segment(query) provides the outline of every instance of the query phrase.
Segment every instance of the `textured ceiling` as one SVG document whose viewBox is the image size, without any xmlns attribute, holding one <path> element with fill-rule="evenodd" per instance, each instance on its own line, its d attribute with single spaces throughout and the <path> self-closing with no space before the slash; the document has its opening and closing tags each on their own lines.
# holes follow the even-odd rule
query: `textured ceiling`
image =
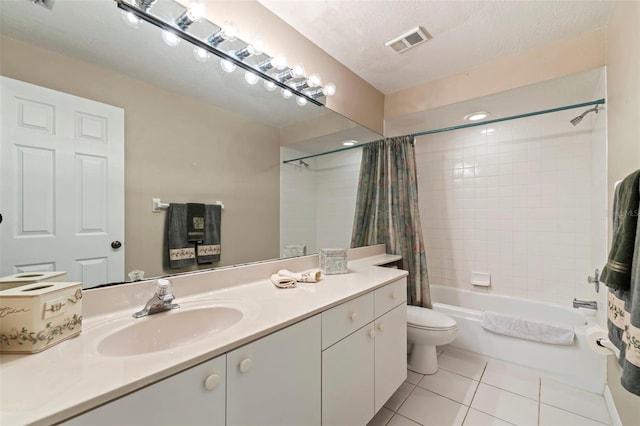
<svg viewBox="0 0 640 426">
<path fill-rule="evenodd" d="M 298 0 L 258 0 L 266 7 L 317 45 L 383 93 L 388 94 L 423 83 L 466 71 L 485 63 L 558 40 L 582 34 L 606 26 L 612 3 L 605 1 L 541 1 L 437 1 L 421 0 L 391 1 L 369 0 L 334 0 L 330 1 Z M 385 46 L 385 42 L 417 26 L 422 26 L 433 38 L 427 42 L 400 54 Z"/>
</svg>

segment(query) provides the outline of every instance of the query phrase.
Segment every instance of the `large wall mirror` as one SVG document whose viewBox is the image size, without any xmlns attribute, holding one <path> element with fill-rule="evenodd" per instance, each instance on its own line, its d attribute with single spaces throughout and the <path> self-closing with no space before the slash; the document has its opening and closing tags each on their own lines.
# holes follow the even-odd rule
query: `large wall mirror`
<svg viewBox="0 0 640 426">
<path fill-rule="evenodd" d="M 82 154 L 83 162 L 75 158 L 68 167 L 60 165 L 48 144 L 49 136 L 34 136 L 42 145 L 21 149 L 26 145 L 16 132 L 3 130 L 0 149 L 3 185 L 0 209 L 4 219 L 0 226 L 0 276 L 39 270 L 66 270 L 70 280 L 84 281 L 85 287 L 129 281 L 127 274 L 134 270 L 145 270 L 145 278 L 184 272 L 195 268 L 171 270 L 162 266 L 166 211 L 152 212 L 152 198 L 160 198 L 163 203 L 223 203 L 220 262 L 197 268 L 221 267 L 281 257 L 284 245 L 299 243 L 306 245 L 308 255 L 323 246 L 343 245 L 347 242 L 324 240 L 318 217 L 329 217 L 321 212 L 328 207 L 326 200 L 307 194 L 304 201 L 281 188 L 281 182 L 313 169 L 313 176 L 305 175 L 314 187 L 321 187 L 324 173 L 338 168 L 326 162 L 320 165 L 306 161 L 283 166 L 282 160 L 339 148 L 342 141 L 352 139 L 365 143 L 381 136 L 319 105 L 300 106 L 292 99 L 283 99 L 279 90 L 266 91 L 261 81 L 254 85 L 247 83 L 242 72 L 224 72 L 217 57 L 201 62 L 194 57 L 193 47 L 184 41 L 171 48 L 163 42 L 160 30 L 141 21 L 135 28 L 126 23 L 114 0 L 44 2 L 53 5 L 51 9 L 24 1 L 0 1 L 0 72 L 4 81 L 11 79 L 114 107 L 123 111 L 123 170 L 114 174 L 115 180 L 122 178 L 123 197 L 119 214 L 125 226 L 118 236 L 109 234 L 116 226 L 106 212 L 112 203 L 101 182 L 111 178 L 100 154 Z M 99 236 L 98 243 L 122 258 L 122 266 L 113 272 L 106 257 L 69 240 L 53 246 L 50 255 L 43 250 L 63 229 L 57 224 L 61 217 L 68 218 L 77 237 L 85 223 L 88 235 Z M 38 101 L 26 92 L 11 93 L 20 101 L 22 118 L 49 120 L 38 109 L 52 111 L 50 134 L 62 133 L 56 121 L 64 112 L 64 107 Z M 78 134 L 112 136 L 103 115 L 76 111 L 72 121 L 75 131 L 66 141 L 77 145 Z M 83 209 L 72 198 L 60 199 L 65 180 L 55 176 L 81 168 L 100 185 L 81 187 L 73 183 L 73 192 L 86 195 Z M 21 261 L 9 256 L 24 241 L 34 241 L 43 236 L 36 248 L 24 248 Z M 5 190 L 7 172 L 20 190 Z M 327 224 L 348 241 L 348 231 L 338 230 L 335 223 Z M 25 220 L 26 205 L 35 213 Z M 300 229 L 290 230 L 289 225 L 309 230 L 307 237 Z M 20 196 L 30 184 L 28 200 Z M 94 212 L 100 220 L 89 218 L 87 212 Z M 112 241 L 121 241 L 121 248 L 111 246 Z"/>
</svg>

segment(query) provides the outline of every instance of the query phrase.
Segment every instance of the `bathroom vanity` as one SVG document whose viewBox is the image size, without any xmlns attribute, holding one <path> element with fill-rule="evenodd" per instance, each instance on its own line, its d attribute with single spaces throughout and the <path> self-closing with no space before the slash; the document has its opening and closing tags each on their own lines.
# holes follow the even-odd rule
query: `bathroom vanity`
<svg viewBox="0 0 640 426">
<path fill-rule="evenodd" d="M 295 289 L 276 289 L 266 277 L 279 269 L 304 270 L 317 267 L 317 255 L 173 277 L 174 293 L 182 308 L 135 320 L 132 315 L 154 290 L 150 282 L 88 292 L 82 335 L 38 354 L 2 356 L 0 365 L 2 424 L 152 424 L 275 425 L 366 424 L 406 378 L 406 271 L 375 266 L 398 259 L 368 248 L 350 252 L 349 274 L 325 276 L 319 283 L 299 283 Z M 193 329 L 189 323 L 203 321 L 192 312 L 219 313 L 222 318 L 234 309 L 242 314 L 241 319 L 220 331 Z M 132 326 L 151 331 L 158 325 L 157 339 L 129 339 L 130 345 L 111 336 L 126 336 Z M 163 339 L 162 330 L 166 330 L 170 343 L 157 346 L 153 342 Z M 125 309 L 116 309 L 116 303 L 126 303 Z"/>
</svg>

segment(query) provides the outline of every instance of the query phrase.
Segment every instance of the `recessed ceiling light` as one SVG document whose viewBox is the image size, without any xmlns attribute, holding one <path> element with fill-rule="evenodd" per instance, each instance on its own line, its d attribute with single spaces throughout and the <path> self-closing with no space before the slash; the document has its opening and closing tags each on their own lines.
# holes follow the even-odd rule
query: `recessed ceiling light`
<svg viewBox="0 0 640 426">
<path fill-rule="evenodd" d="M 472 121 L 476 121 L 481 120 L 489 116 L 488 112 L 479 111 L 481 112 L 476 112 L 469 114 L 464 117 L 465 120 Z"/>
<path fill-rule="evenodd" d="M 344 146 L 353 146 L 357 144 L 357 141 L 353 140 L 346 140 L 342 142 L 343 147 Z"/>
</svg>

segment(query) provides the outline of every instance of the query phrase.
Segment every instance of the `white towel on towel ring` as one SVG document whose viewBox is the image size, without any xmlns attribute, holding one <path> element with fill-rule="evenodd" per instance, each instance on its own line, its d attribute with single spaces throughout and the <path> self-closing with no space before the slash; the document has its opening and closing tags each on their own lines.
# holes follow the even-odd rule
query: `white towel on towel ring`
<svg viewBox="0 0 640 426">
<path fill-rule="evenodd" d="M 574 342 L 575 332 L 573 327 L 560 326 L 554 325 L 539 321 L 492 312 L 483 311 L 481 317 L 481 326 L 490 331 L 497 333 L 534 341 L 560 345 L 572 345 Z"/>
</svg>

